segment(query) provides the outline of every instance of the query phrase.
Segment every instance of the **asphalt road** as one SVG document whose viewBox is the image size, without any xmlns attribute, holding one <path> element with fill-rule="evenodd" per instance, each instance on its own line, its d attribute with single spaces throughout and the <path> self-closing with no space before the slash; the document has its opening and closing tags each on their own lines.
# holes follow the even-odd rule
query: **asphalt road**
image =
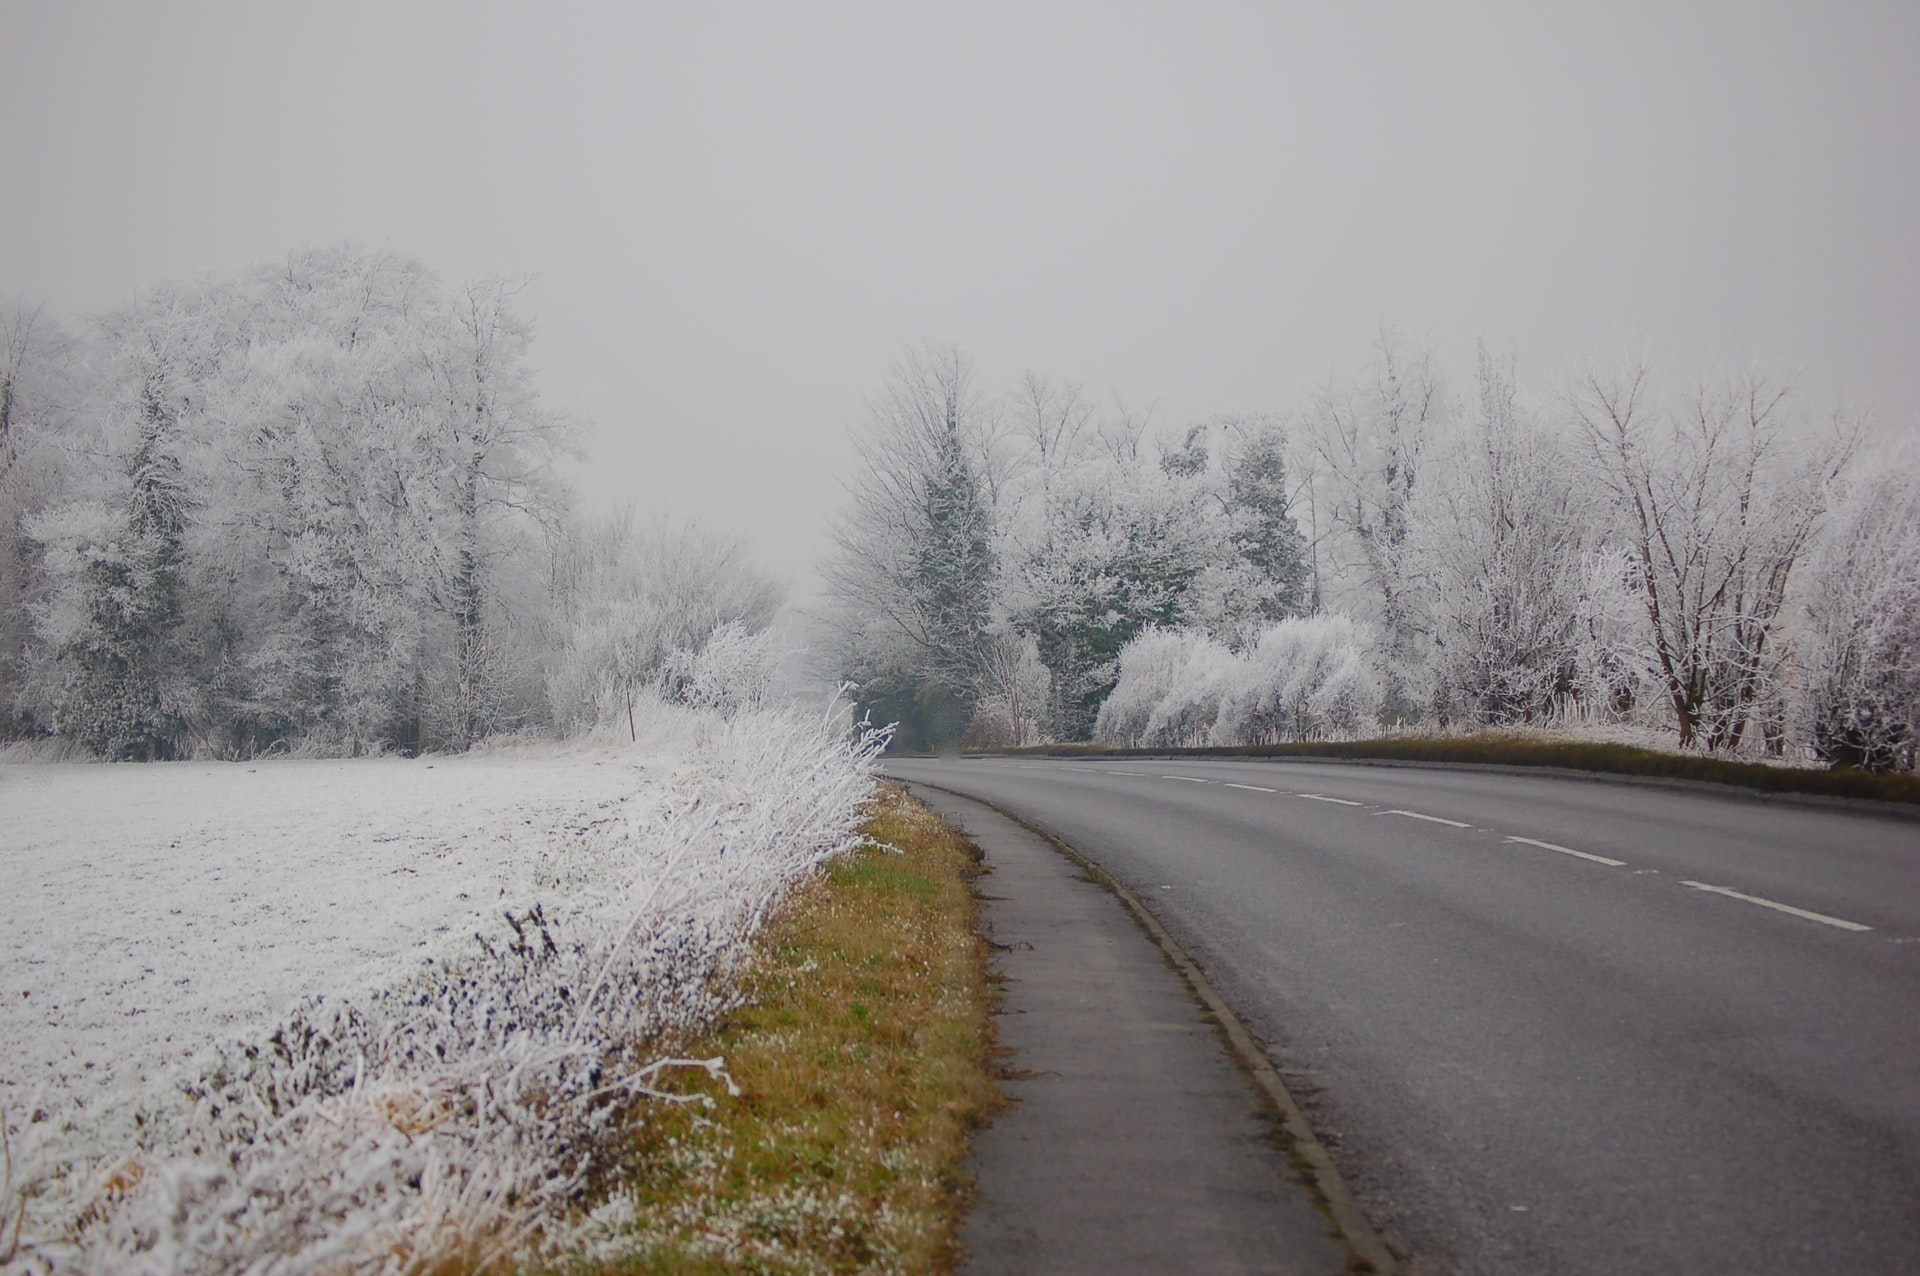
<svg viewBox="0 0 1920 1276">
<path fill-rule="evenodd" d="M 1048 828 L 1144 896 L 1267 1046 L 1368 1214 L 1420 1273 L 1920 1273 L 1920 822 L 1695 791 L 1472 771 L 1301 763 L 990 760 L 888 762 L 889 773 L 981 797 Z"/>
</svg>

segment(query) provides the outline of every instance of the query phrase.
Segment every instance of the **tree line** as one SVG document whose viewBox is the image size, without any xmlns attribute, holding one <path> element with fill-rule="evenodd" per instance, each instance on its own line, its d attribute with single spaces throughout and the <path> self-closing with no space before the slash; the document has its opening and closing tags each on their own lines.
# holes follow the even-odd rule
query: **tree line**
<svg viewBox="0 0 1920 1276">
<path fill-rule="evenodd" d="M 1119 743 L 1224 744 L 1360 735 L 1401 726 L 1628 725 L 1665 731 L 1683 748 L 1911 769 L 1920 737 L 1920 451 L 1874 441 L 1858 415 L 1808 416 L 1787 384 L 1755 368 L 1666 383 L 1643 357 L 1589 370 L 1533 399 L 1522 393 L 1512 363 L 1483 351 L 1466 376 L 1449 378 L 1432 355 L 1385 333 L 1360 371 L 1333 378 L 1290 410 L 1216 418 L 1149 439 L 1144 417 L 1035 374 L 1004 393 L 984 392 L 965 353 L 933 344 L 908 352 L 868 404 L 827 580 L 825 657 L 874 718 L 899 721 L 901 746 L 1105 739 Z"/>
<path fill-rule="evenodd" d="M 556 468 L 579 445 L 575 423 L 541 403 L 530 365 L 532 328 L 516 307 L 516 283 L 492 277 L 449 288 L 417 260 L 348 246 L 300 253 L 234 273 L 156 286 L 112 313 L 73 323 L 19 302 L 0 309 L 0 738 L 59 738 L 114 760 L 249 755 L 279 749 L 342 754 L 460 748 L 500 732 L 616 721 L 638 687 L 658 686 L 675 660 L 683 670 L 721 629 L 738 639 L 767 628 L 783 591 L 745 561 L 738 541 L 711 532 L 579 515 Z"/>
</svg>

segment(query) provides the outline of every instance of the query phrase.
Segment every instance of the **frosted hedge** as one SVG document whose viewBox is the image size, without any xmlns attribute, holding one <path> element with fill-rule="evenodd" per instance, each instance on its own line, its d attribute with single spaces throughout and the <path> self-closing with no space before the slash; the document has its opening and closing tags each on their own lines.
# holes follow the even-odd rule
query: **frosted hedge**
<svg viewBox="0 0 1920 1276">
<path fill-rule="evenodd" d="M 546 897 L 399 985 L 354 1001 L 315 996 L 271 1028 L 230 1046 L 133 1115 L 133 1143 L 103 1159 L 85 1154 L 88 1115 L 47 1094 L 6 1113 L 1 1265 L 9 1272 L 415 1272 L 459 1264 L 561 1259 L 581 1242 L 581 1192 L 610 1162 L 621 1114 L 638 1102 L 671 1101 L 674 1073 L 689 1066 L 724 1076 L 724 1060 L 677 1060 L 667 1047 L 732 1005 L 731 979 L 756 928 L 789 884 L 853 844 L 881 734 L 844 734 L 834 722 L 798 712 L 745 708 L 730 719 L 707 713 L 690 765 L 623 828 L 573 849 L 540 882 Z"/>
</svg>

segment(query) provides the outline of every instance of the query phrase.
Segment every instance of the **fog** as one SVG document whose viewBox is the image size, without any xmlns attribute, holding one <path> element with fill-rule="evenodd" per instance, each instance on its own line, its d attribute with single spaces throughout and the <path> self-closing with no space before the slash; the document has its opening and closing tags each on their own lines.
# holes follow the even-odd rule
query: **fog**
<svg viewBox="0 0 1920 1276">
<path fill-rule="evenodd" d="M 1920 10 L 1905 4 L 1118 5 L 498 6 L 13 5 L 2 11 L 0 288 L 78 315 L 122 304 L 144 285 L 346 240 L 418 256 L 453 281 L 496 270 L 524 276 L 545 400 L 590 421 L 593 462 L 577 478 L 591 501 L 706 518 L 750 535 L 758 555 L 809 591 L 862 401 L 909 342 L 948 340 L 971 352 L 991 387 L 1033 368 L 1124 400 L 1169 429 L 1222 410 L 1288 409 L 1334 372 L 1359 365 L 1384 320 L 1464 367 L 1481 339 L 1516 353 L 1522 380 L 1546 386 L 1588 358 L 1630 344 L 1675 376 L 1758 358 L 1799 377 L 1807 397 L 1870 404 L 1885 430 L 1912 432 L 1920 406 L 1920 264 L 1911 225 L 1920 197 Z"/>
</svg>

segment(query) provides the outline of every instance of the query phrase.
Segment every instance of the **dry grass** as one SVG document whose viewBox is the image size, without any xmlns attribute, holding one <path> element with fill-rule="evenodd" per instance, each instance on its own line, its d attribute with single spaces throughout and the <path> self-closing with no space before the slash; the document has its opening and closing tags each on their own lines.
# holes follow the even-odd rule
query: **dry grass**
<svg viewBox="0 0 1920 1276">
<path fill-rule="evenodd" d="M 624 1184 L 598 1213 L 608 1224 L 599 1272 L 926 1272 L 950 1269 L 956 1258 L 954 1231 L 972 1188 L 961 1167 L 971 1132 L 999 1100 L 990 1075 L 990 994 L 971 881 L 977 870 L 974 851 L 898 788 L 882 787 L 867 830 L 878 843 L 829 866 L 764 931 L 744 983 L 748 1002 L 712 1035 L 680 1046 L 684 1056 L 724 1055 L 739 1096 L 700 1073 L 662 1083 L 709 1095 L 713 1105 L 649 1103 L 637 1111 Z"/>
</svg>

